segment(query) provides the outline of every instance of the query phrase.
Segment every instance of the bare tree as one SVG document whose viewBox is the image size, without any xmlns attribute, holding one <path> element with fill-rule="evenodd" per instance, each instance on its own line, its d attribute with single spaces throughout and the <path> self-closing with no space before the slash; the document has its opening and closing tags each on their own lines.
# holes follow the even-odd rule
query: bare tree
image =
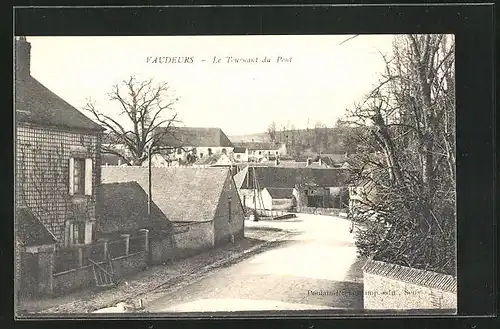
<svg viewBox="0 0 500 329">
<path fill-rule="evenodd" d="M 162 147 L 161 142 L 166 135 L 173 135 L 174 126 L 179 122 L 177 113 L 173 110 L 173 106 L 179 100 L 169 94 L 170 88 L 166 82 L 154 83 L 152 79 L 139 81 L 132 75 L 128 80 L 124 80 L 119 84 L 114 85 L 108 95 L 110 100 L 116 103 L 119 107 L 119 112 L 112 115 L 96 108 L 95 103 L 89 100 L 84 108 L 92 117 L 107 130 L 109 143 L 103 143 L 101 150 L 105 153 L 113 154 L 119 157 L 128 165 L 140 165 L 148 158 L 150 149 L 151 154 L 159 153 Z M 121 122 L 120 118 L 126 119 Z"/>
<path fill-rule="evenodd" d="M 327 146 L 327 139 L 328 137 L 326 131 L 327 128 L 325 124 L 320 121 L 316 121 L 314 128 L 314 144 L 315 151 L 320 153 L 325 151 L 325 150 Z"/>
<path fill-rule="evenodd" d="M 270 137 L 272 143 L 275 143 L 276 141 L 276 135 L 277 131 L 276 124 L 274 121 L 269 124 L 267 131 Z"/>
<path fill-rule="evenodd" d="M 352 212 L 370 228 L 359 235 L 360 252 L 375 254 L 386 260 L 404 265 L 450 273 L 455 271 L 455 146 L 454 42 L 453 37 L 444 35 L 406 35 L 395 37 L 392 57 L 381 54 L 387 66 L 380 82 L 363 101 L 348 112 L 344 121 L 348 124 L 364 127 L 366 132 L 351 136 L 359 146 L 352 173 L 357 185 L 370 186 L 376 190 L 377 198 L 363 198 L 363 206 Z M 373 219 L 373 212 L 382 213 L 382 217 Z M 362 214 L 370 214 L 370 219 Z"/>
</svg>

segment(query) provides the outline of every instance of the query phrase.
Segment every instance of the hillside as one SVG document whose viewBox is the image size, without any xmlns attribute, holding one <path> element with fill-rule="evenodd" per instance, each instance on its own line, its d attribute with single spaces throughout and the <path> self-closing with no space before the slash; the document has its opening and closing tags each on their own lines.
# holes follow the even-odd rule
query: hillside
<svg viewBox="0 0 500 329">
<path fill-rule="evenodd" d="M 264 132 L 265 133 L 259 133 L 243 135 L 233 135 L 227 137 L 234 143 L 247 142 L 271 142 L 269 134 Z"/>
<path fill-rule="evenodd" d="M 320 153 L 327 154 L 342 154 L 346 152 L 350 153 L 353 145 L 348 145 L 344 142 L 346 134 L 351 133 L 342 128 L 338 127 L 332 128 L 323 127 L 325 128 L 300 129 L 280 131 L 276 131 L 276 142 L 285 143 L 289 154 L 297 156 L 309 154 L 316 154 Z M 252 134 L 228 136 L 233 143 L 244 142 L 268 142 L 272 141 L 268 132 Z"/>
</svg>

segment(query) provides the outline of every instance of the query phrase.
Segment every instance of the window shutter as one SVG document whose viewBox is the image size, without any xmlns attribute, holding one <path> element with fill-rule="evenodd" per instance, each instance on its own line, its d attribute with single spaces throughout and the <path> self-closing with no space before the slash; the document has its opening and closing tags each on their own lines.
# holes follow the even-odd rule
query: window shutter
<svg viewBox="0 0 500 329">
<path fill-rule="evenodd" d="M 71 231 L 70 228 L 70 224 L 67 220 L 66 223 L 65 228 L 64 245 L 67 246 L 70 244 L 70 235 Z"/>
<path fill-rule="evenodd" d="M 69 244 L 74 244 L 74 227 L 73 223 L 70 223 L 69 226 Z"/>
<path fill-rule="evenodd" d="M 93 173 L 92 164 L 92 159 L 88 158 L 86 159 L 85 160 L 85 195 L 92 195 L 92 171 Z"/>
<path fill-rule="evenodd" d="M 74 194 L 74 158 L 70 158 L 69 161 L 69 194 L 72 195 Z"/>
<path fill-rule="evenodd" d="M 85 225 L 85 244 L 90 244 L 92 241 L 92 222 L 86 222 Z"/>
</svg>

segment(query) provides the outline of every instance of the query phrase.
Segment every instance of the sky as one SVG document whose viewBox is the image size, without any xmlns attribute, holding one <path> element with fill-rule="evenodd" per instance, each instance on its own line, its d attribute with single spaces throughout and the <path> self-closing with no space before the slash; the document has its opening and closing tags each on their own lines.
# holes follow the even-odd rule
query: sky
<svg viewBox="0 0 500 329">
<path fill-rule="evenodd" d="M 109 101 L 107 95 L 113 85 L 133 75 L 139 80 L 153 78 L 155 82 L 167 82 L 170 87 L 170 97 L 179 98 L 174 108 L 182 122 L 179 126 L 204 127 L 219 127 L 228 135 L 235 135 L 265 132 L 272 121 L 279 127 L 292 124 L 297 128 L 313 127 L 318 120 L 331 127 L 345 110 L 361 99 L 378 80 L 384 66 L 381 54 L 391 54 L 393 35 L 362 35 L 342 44 L 350 35 L 320 35 L 282 36 L 173 36 L 87 37 L 26 37 L 31 44 L 31 73 L 40 82 L 78 109 L 82 109 L 88 98 L 93 100 L 99 110 L 122 121 L 122 117 L 117 117 L 117 104 Z M 155 57 L 193 57 L 193 63 L 151 63 Z M 228 62 L 228 56 L 235 58 L 253 59 L 257 58 L 257 62 Z M 221 61 L 214 63 L 214 56 Z M 265 56 L 270 62 L 262 62 Z"/>
</svg>

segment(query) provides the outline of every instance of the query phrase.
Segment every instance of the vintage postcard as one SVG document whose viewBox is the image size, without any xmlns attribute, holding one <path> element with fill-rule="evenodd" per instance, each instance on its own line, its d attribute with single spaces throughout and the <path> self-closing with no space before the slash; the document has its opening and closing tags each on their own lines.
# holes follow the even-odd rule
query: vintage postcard
<svg viewBox="0 0 500 329">
<path fill-rule="evenodd" d="M 288 35 L 73 37 L 15 36 L 15 206 L 15 289 L 16 315 L 22 318 L 71 315 L 100 316 L 170 316 L 250 313 L 264 315 L 276 312 L 317 312 L 328 315 L 457 313 L 456 228 L 455 75 L 455 40 L 452 34 L 397 35 Z"/>
</svg>

